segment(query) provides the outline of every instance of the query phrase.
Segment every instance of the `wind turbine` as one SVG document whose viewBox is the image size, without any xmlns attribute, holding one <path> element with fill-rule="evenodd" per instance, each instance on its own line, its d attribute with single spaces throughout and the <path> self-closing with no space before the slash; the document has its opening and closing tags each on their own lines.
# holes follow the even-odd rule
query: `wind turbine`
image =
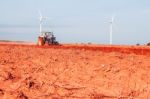
<svg viewBox="0 0 150 99">
<path fill-rule="evenodd" d="M 47 17 L 43 17 L 41 11 L 39 11 L 40 18 L 39 16 L 40 22 L 40 32 L 42 35 L 42 24 L 43 20 L 47 19 Z"/>
<path fill-rule="evenodd" d="M 113 30 L 113 26 L 114 20 L 114 16 L 112 16 L 111 19 L 110 23 L 109 21 L 110 25 L 110 29 L 109 40 L 110 46 L 113 42 L 112 38 Z"/>
</svg>

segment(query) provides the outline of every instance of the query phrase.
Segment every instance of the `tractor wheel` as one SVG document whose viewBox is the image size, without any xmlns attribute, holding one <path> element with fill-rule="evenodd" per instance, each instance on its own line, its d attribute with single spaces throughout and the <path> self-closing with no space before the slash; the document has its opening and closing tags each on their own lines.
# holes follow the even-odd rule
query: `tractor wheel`
<svg viewBox="0 0 150 99">
<path fill-rule="evenodd" d="M 57 41 L 53 43 L 56 45 L 60 45 L 59 44 Z"/>
<path fill-rule="evenodd" d="M 39 46 L 43 46 L 44 44 L 44 38 L 42 37 L 38 37 L 38 44 Z"/>
</svg>

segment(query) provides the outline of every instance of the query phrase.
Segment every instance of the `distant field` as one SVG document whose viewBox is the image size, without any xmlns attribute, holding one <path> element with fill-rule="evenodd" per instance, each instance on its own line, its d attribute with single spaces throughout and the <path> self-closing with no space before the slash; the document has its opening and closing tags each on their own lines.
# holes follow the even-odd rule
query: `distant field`
<svg viewBox="0 0 150 99">
<path fill-rule="evenodd" d="M 123 53 L 134 54 L 132 53 L 139 55 L 150 55 L 150 46 L 145 46 L 147 45 L 143 46 L 129 45 L 104 45 L 100 44 L 102 45 L 98 44 L 61 44 L 57 46 L 58 45 L 54 46 L 56 45 L 47 46 L 49 45 L 39 46 L 35 43 L 31 42 L 18 41 L 14 41 L 0 40 L 0 45 L 6 45 L 21 46 L 32 47 L 47 48 L 52 48 L 67 49 L 77 49 L 92 50 L 94 51 L 97 50 L 105 52 L 119 52 Z"/>
<path fill-rule="evenodd" d="M 19 41 L 14 41 L 4 40 L 0 40 L 0 44 L 5 44 L 3 45 L 8 44 L 16 44 L 23 45 L 21 44 L 26 45 L 35 45 L 35 43 L 31 42 Z"/>
</svg>

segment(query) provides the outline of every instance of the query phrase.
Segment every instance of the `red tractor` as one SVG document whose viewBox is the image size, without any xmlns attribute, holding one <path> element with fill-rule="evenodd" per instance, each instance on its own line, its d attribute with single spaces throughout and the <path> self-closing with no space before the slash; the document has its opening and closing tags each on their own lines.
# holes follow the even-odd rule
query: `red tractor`
<svg viewBox="0 0 150 99">
<path fill-rule="evenodd" d="M 59 44 L 56 40 L 56 38 L 53 34 L 53 32 L 45 32 L 43 33 L 42 34 L 42 35 L 38 37 L 38 45 L 41 46 L 46 45 L 44 44 L 49 45 L 59 45 Z"/>
</svg>

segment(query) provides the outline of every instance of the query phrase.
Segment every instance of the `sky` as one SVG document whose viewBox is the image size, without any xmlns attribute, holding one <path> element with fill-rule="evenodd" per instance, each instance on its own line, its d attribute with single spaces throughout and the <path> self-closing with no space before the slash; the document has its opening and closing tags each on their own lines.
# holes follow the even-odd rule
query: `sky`
<svg viewBox="0 0 150 99">
<path fill-rule="evenodd" d="M 43 22 L 43 31 L 53 31 L 56 38 L 59 42 L 64 43 L 88 43 L 105 44 L 109 44 L 109 39 L 110 21 L 112 16 L 115 16 L 113 26 L 113 44 L 138 44 L 136 43 L 145 44 L 150 42 L 150 30 L 149 26 L 150 22 L 150 0 L 0 0 L 0 40 L 12 40 L 23 41 L 36 42 L 39 35 L 39 9 L 44 16 L 49 18 Z"/>
</svg>

